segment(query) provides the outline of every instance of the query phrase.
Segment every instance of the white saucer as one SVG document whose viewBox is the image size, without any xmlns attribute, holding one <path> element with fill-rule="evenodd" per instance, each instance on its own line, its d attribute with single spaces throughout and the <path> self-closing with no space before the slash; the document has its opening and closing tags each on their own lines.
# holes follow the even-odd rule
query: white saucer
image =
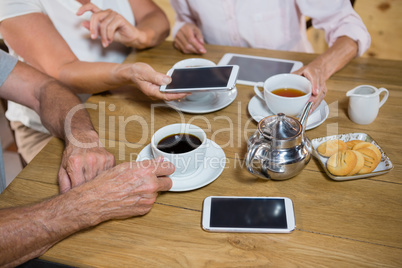
<svg viewBox="0 0 402 268">
<path fill-rule="evenodd" d="M 269 109 L 264 101 L 255 95 L 250 101 L 248 105 L 248 110 L 253 119 L 258 122 L 262 119 L 268 116 L 274 115 Z M 314 112 L 310 114 L 307 120 L 306 130 L 308 130 L 317 127 L 325 121 L 329 114 L 329 108 L 324 99 Z"/>
<path fill-rule="evenodd" d="M 183 177 L 175 178 L 174 176 L 170 176 L 173 183 L 172 187 L 169 191 L 175 192 L 188 191 L 200 188 L 205 186 L 217 179 L 222 172 L 225 167 L 226 161 L 226 157 L 224 152 L 222 148 L 214 142 L 210 140 L 208 140 L 207 148 L 205 158 L 206 160 L 203 166 L 200 167 L 196 172 L 187 177 Z M 136 161 L 139 161 L 153 159 L 153 157 L 150 145 L 147 145 L 139 154 Z"/>
<path fill-rule="evenodd" d="M 196 101 L 184 99 L 171 101 L 166 101 L 167 104 L 172 107 L 183 112 L 191 113 L 196 114 L 200 114 L 213 112 L 224 108 L 232 103 L 235 99 L 237 95 L 237 87 L 229 91 L 219 92 L 210 92 L 208 96 L 203 98 L 200 100 Z"/>
</svg>

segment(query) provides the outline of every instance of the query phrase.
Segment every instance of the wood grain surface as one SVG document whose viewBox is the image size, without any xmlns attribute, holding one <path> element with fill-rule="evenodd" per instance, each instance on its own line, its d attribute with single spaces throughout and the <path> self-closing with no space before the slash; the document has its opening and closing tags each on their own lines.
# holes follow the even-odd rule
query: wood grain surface
<svg viewBox="0 0 402 268">
<path fill-rule="evenodd" d="M 367 59 L 355 59 L 346 67 L 337 73 L 327 82 L 328 92 L 326 99 L 330 110 L 329 118 L 322 124 L 306 133 L 310 139 L 337 134 L 359 132 L 367 133 L 379 144 L 394 165 L 394 169 L 385 175 L 357 180 L 340 182 L 329 179 L 316 159 L 312 158 L 309 164 L 297 177 L 284 181 L 267 181 L 256 178 L 246 170 L 244 162 L 248 137 L 256 130 L 257 123 L 251 118 L 247 107 L 250 100 L 254 95 L 252 86 L 237 85 L 238 95 L 234 102 L 224 109 L 211 113 L 198 115 L 182 113 L 166 106 L 163 102 L 150 100 L 133 87 L 109 93 L 92 96 L 88 101 L 91 118 L 105 145 L 116 157 L 118 163 L 135 160 L 139 153 L 150 141 L 153 132 L 165 125 L 180 122 L 192 123 L 206 130 L 207 137 L 221 146 L 227 157 L 223 171 L 219 178 L 207 186 L 193 191 L 161 193 L 150 213 L 142 217 L 106 222 L 71 236 L 53 247 L 40 258 L 80 267 L 313 267 L 402 267 L 402 153 L 401 137 L 402 129 L 402 61 Z M 213 195 L 264 196 L 285 196 L 293 199 L 297 229 L 289 234 L 208 233 L 201 229 L 202 202 L 204 198 Z M 58 194 L 57 174 L 64 143 L 53 138 L 36 158 L 27 166 L 0 196 L 0 207 L 28 204 L 42 200 Z M 386 88 L 390 91 L 390 97 L 380 111 L 376 120 L 371 125 L 357 125 L 348 118 L 346 92 L 361 83 Z M 177 61 L 195 56 L 182 54 L 173 49 L 171 42 L 166 42 L 153 49 L 133 52 L 125 62 L 146 62 L 156 70 L 165 73 Z M 207 45 L 208 53 L 201 57 L 217 62 L 227 52 L 299 60 L 306 64 L 314 58 L 313 54 L 215 46 Z"/>
</svg>

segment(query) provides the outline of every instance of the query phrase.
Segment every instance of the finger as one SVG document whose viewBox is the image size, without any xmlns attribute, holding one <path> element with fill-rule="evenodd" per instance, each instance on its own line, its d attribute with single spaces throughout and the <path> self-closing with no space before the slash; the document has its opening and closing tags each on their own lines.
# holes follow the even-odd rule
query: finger
<svg viewBox="0 0 402 268">
<path fill-rule="evenodd" d="M 71 189 L 71 184 L 70 179 L 66 171 L 63 167 L 60 167 L 58 174 L 59 189 L 60 193 L 64 193 Z"/>
<path fill-rule="evenodd" d="M 115 13 L 114 14 L 113 19 L 110 21 L 106 30 L 106 37 L 109 43 L 109 44 L 113 42 L 114 38 L 115 35 L 121 26 L 122 21 L 119 15 Z"/>
<path fill-rule="evenodd" d="M 103 20 L 107 15 L 107 12 L 103 12 L 99 11 L 98 13 L 94 14 L 91 16 L 90 25 L 91 38 L 94 39 L 98 38 L 98 36 L 101 36 L 100 27 L 100 25 Z"/>
<path fill-rule="evenodd" d="M 113 20 L 115 19 L 116 15 L 114 12 L 108 10 L 107 13 L 108 13 L 107 16 L 104 16 L 100 23 L 100 33 L 103 46 L 106 47 L 112 42 L 110 41 L 114 39 L 113 38 L 115 31 L 116 28 L 112 25 Z"/>
<path fill-rule="evenodd" d="M 76 13 L 76 15 L 80 16 L 86 12 L 89 11 L 93 13 L 95 13 L 101 11 L 101 9 L 92 3 L 87 3 L 89 4 L 82 5 L 78 10 Z"/>
<path fill-rule="evenodd" d="M 304 74 L 303 75 L 311 82 L 312 90 L 312 95 L 317 96 L 319 94 L 319 90 L 317 80 L 312 76 L 310 72 L 306 71 L 302 73 Z"/>
<path fill-rule="evenodd" d="M 203 35 L 201 31 L 198 27 L 195 27 L 194 30 L 194 34 L 196 39 L 197 39 L 199 43 L 203 45 L 205 44 L 204 41 Z"/>
<path fill-rule="evenodd" d="M 204 41 L 202 33 L 198 28 L 194 28 L 194 36 L 195 40 L 193 46 L 195 46 L 199 53 L 201 54 L 205 54 L 207 52 L 204 46 Z"/>
<path fill-rule="evenodd" d="M 70 179 L 72 189 L 73 188 L 77 186 L 80 185 L 85 182 L 84 172 L 84 168 L 80 165 L 74 166 L 69 165 L 66 167 L 66 171 Z"/>
<path fill-rule="evenodd" d="M 189 93 L 167 93 L 161 92 L 159 86 L 151 85 L 147 85 L 146 88 L 145 92 L 150 98 L 163 100 L 165 101 L 169 101 L 181 99 L 191 94 Z"/>
<path fill-rule="evenodd" d="M 90 30 L 90 21 L 83 21 L 81 25 L 85 28 L 89 30 Z"/>
<path fill-rule="evenodd" d="M 174 170 L 175 172 L 175 168 L 174 166 L 171 162 L 167 161 L 162 161 L 164 162 L 155 162 L 153 163 L 154 167 L 155 168 L 154 173 L 157 177 L 162 176 L 167 176 L 173 174 Z"/>
<path fill-rule="evenodd" d="M 188 27 L 182 27 L 182 29 L 181 33 L 183 34 L 183 38 L 186 39 L 186 45 L 190 44 L 192 48 L 196 49 L 195 50 L 195 53 L 200 54 L 202 54 L 206 52 L 206 51 L 204 47 L 203 37 L 201 32 L 198 27 L 194 26 L 196 25 L 192 25 Z"/>
<path fill-rule="evenodd" d="M 198 50 L 194 47 L 192 43 L 189 42 L 189 39 L 183 31 L 179 31 L 176 36 L 176 39 L 175 39 L 180 47 L 182 52 L 185 53 L 189 54 L 191 53 L 198 54 Z"/>
<path fill-rule="evenodd" d="M 160 176 L 162 177 L 158 177 L 158 192 L 161 191 L 167 191 L 171 189 L 173 184 L 171 179 L 170 178 L 165 176 Z"/>
<path fill-rule="evenodd" d="M 192 94 L 190 93 L 162 93 L 162 99 L 166 101 L 170 101 L 182 99 Z"/>
</svg>

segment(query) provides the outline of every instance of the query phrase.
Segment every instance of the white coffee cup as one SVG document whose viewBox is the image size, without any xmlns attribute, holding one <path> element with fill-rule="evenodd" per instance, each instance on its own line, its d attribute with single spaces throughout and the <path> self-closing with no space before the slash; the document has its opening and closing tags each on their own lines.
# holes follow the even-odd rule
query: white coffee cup
<svg viewBox="0 0 402 268">
<path fill-rule="evenodd" d="M 190 68 L 206 66 L 215 66 L 217 65 L 213 62 L 209 60 L 201 58 L 188 58 L 190 59 L 185 59 L 180 61 L 175 64 L 174 64 L 173 68 Z M 194 92 L 190 95 L 186 96 L 185 100 L 194 101 L 198 101 L 203 100 L 201 101 L 206 101 L 206 98 L 212 97 L 212 96 L 211 92 L 204 92 L 194 93 Z"/>
<path fill-rule="evenodd" d="M 265 82 L 259 82 L 254 86 L 254 90 L 257 96 L 263 100 L 271 111 L 273 114 L 283 113 L 289 116 L 295 116 L 299 115 L 307 103 L 311 96 L 312 88 L 310 81 L 306 78 L 302 76 L 293 74 L 280 74 L 269 77 Z M 285 97 L 274 94 L 272 91 L 280 88 L 294 89 L 302 91 L 306 94 L 305 95 L 296 97 Z M 264 89 L 263 94 L 257 87 L 263 87 Z"/>
<path fill-rule="evenodd" d="M 350 119 L 354 122 L 358 124 L 363 124 L 363 125 L 372 123 L 376 118 L 378 114 L 380 107 L 385 103 L 388 98 L 389 94 L 388 90 L 384 88 L 377 89 L 376 87 L 369 85 L 360 85 L 348 91 L 346 94 L 349 98 L 348 112 Z M 384 95 L 380 102 L 380 94 L 384 92 Z"/>
<path fill-rule="evenodd" d="M 205 160 L 205 155 L 207 147 L 207 139 L 206 134 L 200 127 L 190 124 L 176 123 L 178 124 L 172 124 L 161 128 L 155 132 L 151 139 L 151 148 L 154 158 L 161 156 L 163 156 L 165 161 L 168 161 L 174 164 L 175 168 L 175 172 L 171 176 L 178 177 L 185 177 L 190 175 L 194 173 L 201 167 L 202 167 Z M 192 135 L 198 138 L 202 142 L 199 146 L 193 150 L 182 153 L 169 153 L 158 149 L 158 145 L 160 141 L 169 136 L 177 134 L 184 134 L 182 133 Z"/>
</svg>

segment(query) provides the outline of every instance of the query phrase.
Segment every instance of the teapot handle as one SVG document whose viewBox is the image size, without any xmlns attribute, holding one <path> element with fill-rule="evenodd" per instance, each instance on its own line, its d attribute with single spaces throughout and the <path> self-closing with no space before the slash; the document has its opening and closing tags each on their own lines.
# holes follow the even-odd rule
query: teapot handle
<svg viewBox="0 0 402 268">
<path fill-rule="evenodd" d="M 259 177 L 269 180 L 270 178 L 271 177 L 267 174 L 262 174 L 259 170 L 255 170 L 253 167 L 252 162 L 255 156 L 259 150 L 261 146 L 261 144 L 255 145 L 257 144 L 252 144 L 251 146 L 251 150 L 247 153 L 246 160 L 246 166 L 249 172 L 258 176 Z"/>
</svg>

